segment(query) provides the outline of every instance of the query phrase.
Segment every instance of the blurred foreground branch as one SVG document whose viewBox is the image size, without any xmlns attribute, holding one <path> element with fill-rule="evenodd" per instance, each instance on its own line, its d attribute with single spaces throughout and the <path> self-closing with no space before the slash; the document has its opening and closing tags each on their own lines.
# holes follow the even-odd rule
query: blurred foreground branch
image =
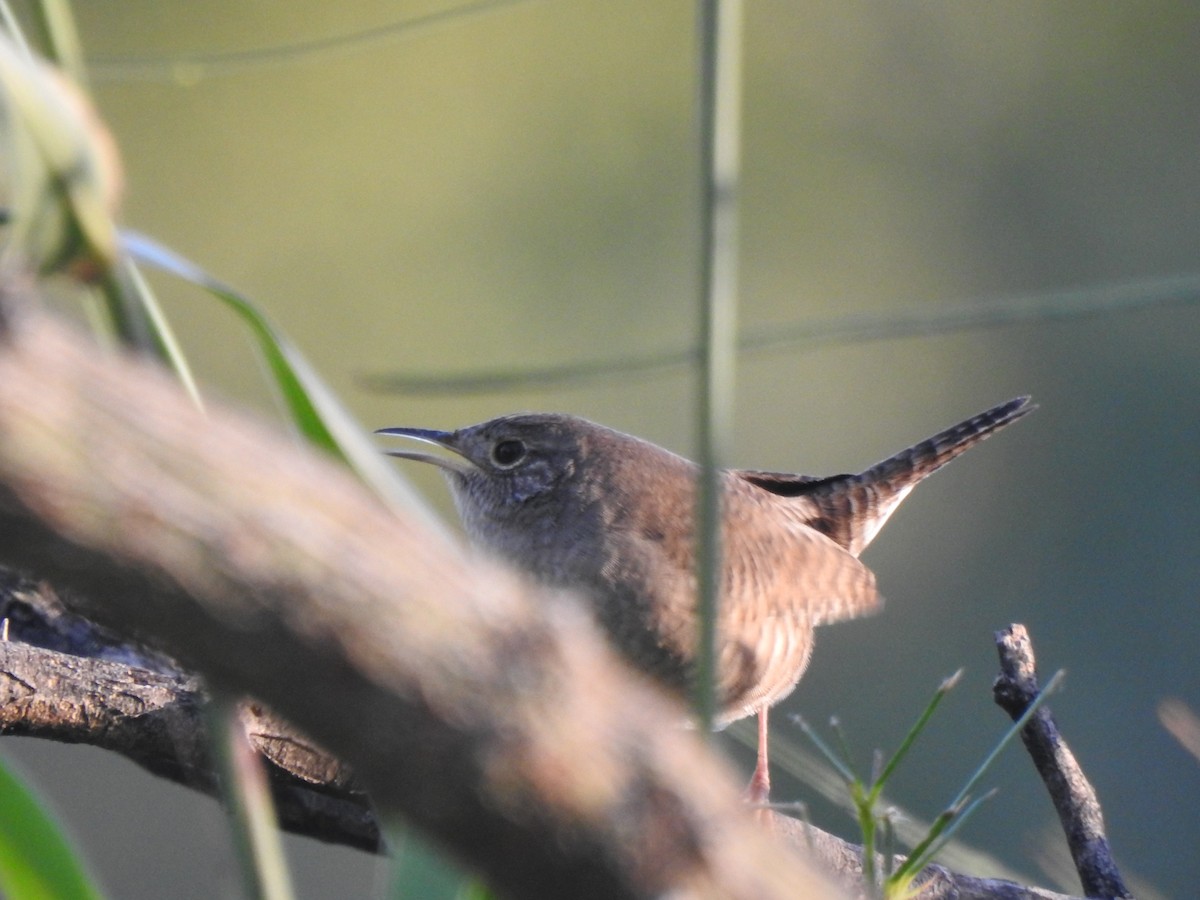
<svg viewBox="0 0 1200 900">
<path fill-rule="evenodd" d="M 306 760 L 322 773 L 296 790 L 321 790 L 365 810 L 360 783 L 382 814 L 400 814 L 485 876 L 499 892 L 510 896 L 637 897 L 660 895 L 763 898 L 828 895 L 830 890 L 779 838 L 814 849 L 835 871 L 857 872 L 857 850 L 778 815 L 766 830 L 746 812 L 730 770 L 678 723 L 684 712 L 618 663 L 572 598 L 539 589 L 381 507 L 342 471 L 240 417 L 219 411 L 203 418 L 160 371 L 137 361 L 103 356 L 44 316 L 14 303 L 10 290 L 0 309 L 0 559 L 78 594 L 89 618 L 146 638 L 227 690 L 259 697 L 320 744 L 273 724 L 260 728 L 259 748 L 288 771 Z M 202 788 L 210 778 L 195 722 L 198 684 L 149 656 L 125 658 L 99 641 L 91 659 L 13 641 L 0 662 L 3 731 L 20 731 L 42 707 L 46 735 L 89 741 L 87 712 L 109 702 L 108 745 L 163 774 Z M 932 867 L 930 897 L 1055 897 L 1050 892 L 959 876 Z M 177 758 L 134 744 L 164 733 Z M 354 765 L 352 779 L 319 746 Z"/>
<path fill-rule="evenodd" d="M 237 416 L 217 411 L 201 417 L 166 376 L 146 363 L 104 356 L 25 303 L 16 303 L 9 291 L 0 330 L 0 562 L 81 594 L 87 616 L 124 633 L 143 634 L 223 689 L 258 697 L 352 766 L 382 814 L 399 814 L 486 877 L 500 893 L 517 896 L 638 897 L 670 893 L 755 898 L 827 894 L 809 869 L 756 825 L 741 803 L 733 772 L 677 724 L 684 711 L 620 665 L 572 597 L 549 594 L 384 508 L 339 468 Z"/>
</svg>

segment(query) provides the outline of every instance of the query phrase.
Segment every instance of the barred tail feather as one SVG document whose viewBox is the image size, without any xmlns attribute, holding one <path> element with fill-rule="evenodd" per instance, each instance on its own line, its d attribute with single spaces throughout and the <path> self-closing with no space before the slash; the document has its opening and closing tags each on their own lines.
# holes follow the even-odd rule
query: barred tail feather
<svg viewBox="0 0 1200 900">
<path fill-rule="evenodd" d="M 824 534 L 856 556 L 870 543 L 898 505 L 919 482 L 971 447 L 1035 409 L 1029 397 L 1018 397 L 972 417 L 872 466 L 860 474 L 846 474 L 823 478 L 762 472 L 743 472 L 742 477 L 759 487 L 779 495 L 797 498 L 808 503 L 806 524 Z"/>
<path fill-rule="evenodd" d="M 1036 408 L 1028 396 L 1013 399 L 970 418 L 876 464 L 857 476 L 851 476 L 838 489 L 845 492 L 851 520 L 861 523 L 848 548 L 857 556 L 869 544 L 898 505 L 918 483 L 964 452 Z"/>
</svg>

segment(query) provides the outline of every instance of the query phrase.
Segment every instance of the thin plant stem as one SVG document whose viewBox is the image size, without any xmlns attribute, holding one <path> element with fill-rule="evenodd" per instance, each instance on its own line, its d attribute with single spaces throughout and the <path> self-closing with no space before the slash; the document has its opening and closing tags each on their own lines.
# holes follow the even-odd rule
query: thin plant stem
<svg viewBox="0 0 1200 900">
<path fill-rule="evenodd" d="M 783 351 L 802 353 L 825 347 L 982 331 L 1023 324 L 1129 313 L 1145 310 L 1191 306 L 1200 303 L 1200 275 L 1190 274 L 1034 294 L 974 299 L 951 306 L 928 304 L 890 312 L 866 312 L 746 329 L 737 347 L 744 356 Z M 492 393 L 531 388 L 554 390 L 606 380 L 636 378 L 694 365 L 699 356 L 697 347 L 666 348 L 638 355 L 588 360 L 531 368 L 506 368 L 444 373 L 391 372 L 362 375 L 359 381 L 369 390 L 425 395 Z"/>
<path fill-rule="evenodd" d="M 857 782 L 857 777 L 848 765 L 848 760 L 844 759 L 828 745 L 812 727 L 800 716 L 794 716 L 793 720 L 806 736 L 822 754 L 848 785 Z"/>
<path fill-rule="evenodd" d="M 740 0 L 699 0 L 699 99 L 698 104 L 700 155 L 700 376 L 698 413 L 700 478 L 697 503 L 699 619 L 695 711 L 702 733 L 710 733 L 715 716 L 716 651 L 720 585 L 721 468 L 730 440 L 737 333 L 736 312 L 737 202 L 740 161 L 741 28 L 742 13 Z"/>
<path fill-rule="evenodd" d="M 234 842 L 240 861 L 248 896 L 257 900 L 292 900 L 294 895 L 270 791 L 261 763 L 242 733 L 236 703 L 228 698 L 217 696 L 209 706 L 208 715 L 214 753 L 220 769 L 223 793 L 229 809 Z"/>
<path fill-rule="evenodd" d="M 40 0 L 30 5 L 31 16 L 46 57 L 56 63 L 79 86 L 86 89 L 87 75 L 81 41 L 68 0 Z"/>
<path fill-rule="evenodd" d="M 970 793 L 998 756 L 1027 723 L 1061 682 L 1065 673 L 1060 669 L 1049 681 L 1036 698 L 1006 732 L 988 755 L 972 774 L 951 804 L 935 819 L 926 836 L 912 851 L 905 862 L 892 877 L 894 881 L 899 882 L 916 874 L 931 858 L 932 848 L 941 846 L 945 841 L 939 841 L 945 831 L 947 839 L 987 795 L 974 801 L 970 801 Z"/>
<path fill-rule="evenodd" d="M 972 775 L 953 802 L 952 807 L 962 804 L 968 795 L 1006 746 L 1018 735 L 1020 731 L 1046 700 L 1058 687 L 1065 676 L 1065 671 L 1060 669 L 1052 677 L 1020 717 L 1013 724 Z"/>
<path fill-rule="evenodd" d="M 258 71 L 309 63 L 334 54 L 347 54 L 411 37 L 528 2 L 528 0 L 473 0 L 455 6 L 352 32 L 323 36 L 295 43 L 271 45 L 243 50 L 184 52 L 167 55 L 136 55 L 94 58 L 90 65 L 94 80 L 101 83 L 153 82 L 190 85 L 204 79 L 235 76 L 251 71 Z"/>
<path fill-rule="evenodd" d="M 877 800 L 890 776 L 911 748 L 919 735 L 924 729 L 945 696 L 958 682 L 964 670 L 960 669 L 951 676 L 943 681 L 918 719 L 910 729 L 904 739 L 875 779 L 871 791 L 870 798 L 872 803 Z"/>
</svg>

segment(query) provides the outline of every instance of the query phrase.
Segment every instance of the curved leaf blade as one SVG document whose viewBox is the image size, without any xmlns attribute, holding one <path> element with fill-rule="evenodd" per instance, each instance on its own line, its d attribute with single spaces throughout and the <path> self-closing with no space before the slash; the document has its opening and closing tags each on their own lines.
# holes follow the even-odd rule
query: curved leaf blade
<svg viewBox="0 0 1200 900">
<path fill-rule="evenodd" d="M 26 784 L 8 767 L 0 761 L 0 895 L 18 900 L 102 900 L 103 896 L 58 825 Z"/>
<path fill-rule="evenodd" d="M 125 230 L 121 236 L 124 249 L 132 258 L 199 286 L 221 300 L 240 317 L 249 328 L 266 360 L 292 421 L 307 440 L 349 466 L 367 484 L 389 503 L 421 516 L 428 524 L 444 533 L 446 528 L 420 497 L 387 462 L 380 450 L 368 439 L 366 431 L 355 419 L 295 345 L 247 298 L 197 265 L 147 236 Z"/>
</svg>

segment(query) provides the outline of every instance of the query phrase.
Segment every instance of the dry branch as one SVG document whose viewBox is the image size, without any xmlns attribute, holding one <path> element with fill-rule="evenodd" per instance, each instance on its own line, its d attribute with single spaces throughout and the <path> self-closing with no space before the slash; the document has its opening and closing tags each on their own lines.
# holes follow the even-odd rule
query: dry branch
<svg viewBox="0 0 1200 900">
<path fill-rule="evenodd" d="M 199 679 L 180 670 L 169 659 L 125 641 L 64 609 L 47 585 L 37 585 L 0 570 L 0 620 L 6 624 L 7 640 L 0 642 L 0 733 L 86 744 L 114 751 L 157 775 L 211 795 L 219 792 L 211 753 L 205 708 L 209 699 Z M 382 850 L 381 832 L 366 795 L 339 762 L 260 704 L 248 701 L 240 706 L 241 722 L 249 742 L 264 757 L 282 828 L 293 832 L 370 851 Z"/>
<path fill-rule="evenodd" d="M 1049 793 L 1059 817 L 1086 897 L 1123 898 L 1133 896 L 1124 884 L 1114 860 L 1105 834 L 1102 811 L 1095 792 L 1059 731 L 1048 708 L 1043 705 L 1021 731 L 1021 737 Z M 1032 645 L 1024 625 L 1015 624 L 995 635 L 1002 670 L 993 687 L 996 702 L 1016 721 L 1040 694 Z"/>
</svg>

